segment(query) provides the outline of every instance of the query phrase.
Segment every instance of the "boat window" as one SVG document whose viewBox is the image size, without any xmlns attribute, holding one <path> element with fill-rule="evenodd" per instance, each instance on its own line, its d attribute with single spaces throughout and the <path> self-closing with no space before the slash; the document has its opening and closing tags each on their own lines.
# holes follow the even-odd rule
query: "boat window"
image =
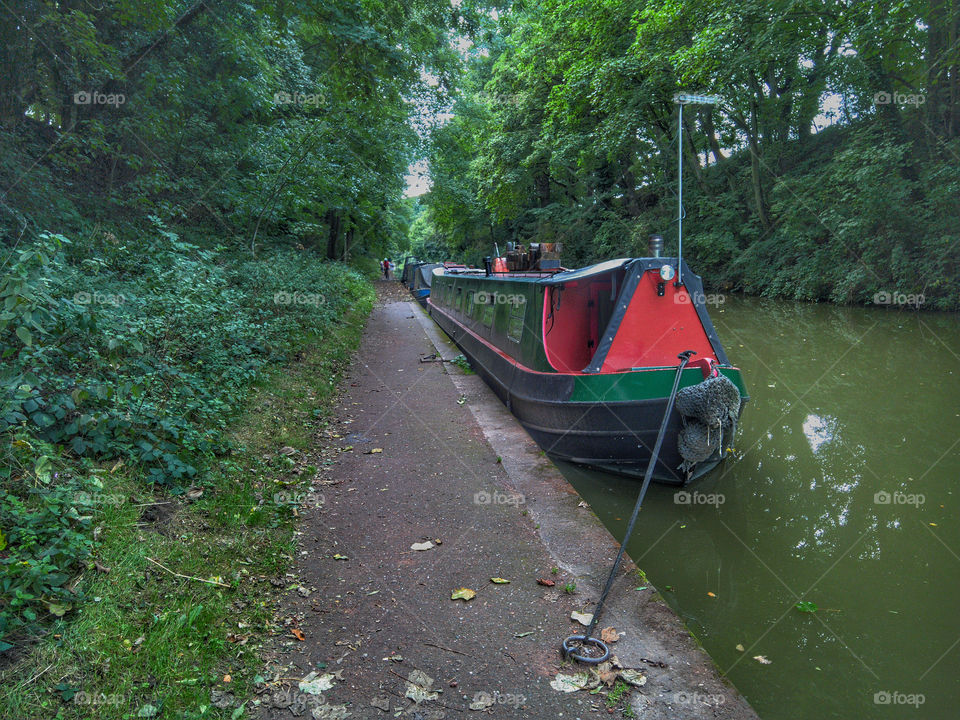
<svg viewBox="0 0 960 720">
<path fill-rule="evenodd" d="M 457 286 L 455 290 L 456 294 L 454 306 L 458 311 L 462 311 L 463 305 L 463 301 L 462 292 L 463 288 L 461 286 Z"/>
<path fill-rule="evenodd" d="M 483 325 L 490 328 L 493 324 L 495 308 L 493 302 L 487 302 L 482 306 L 481 315 L 481 321 Z"/>
<path fill-rule="evenodd" d="M 510 311 L 510 315 L 507 333 L 508 339 L 519 344 L 523 335 L 524 326 L 526 303 L 512 303 Z"/>
<path fill-rule="evenodd" d="M 476 291 L 467 292 L 466 307 L 465 314 L 469 317 L 473 316 L 475 305 Z"/>
</svg>

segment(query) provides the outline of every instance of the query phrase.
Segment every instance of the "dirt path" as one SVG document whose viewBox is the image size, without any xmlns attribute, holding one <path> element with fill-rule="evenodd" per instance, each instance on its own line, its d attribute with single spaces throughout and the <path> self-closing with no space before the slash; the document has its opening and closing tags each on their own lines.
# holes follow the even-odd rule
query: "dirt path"
<svg viewBox="0 0 960 720">
<path fill-rule="evenodd" d="M 521 487 L 509 476 L 450 374 L 461 372 L 447 364 L 419 360 L 438 351 L 425 332 L 416 308 L 397 283 L 378 283 L 380 300 L 370 319 L 360 353 L 340 401 L 333 442 L 353 449 L 340 453 L 334 476 L 340 484 L 319 488 L 323 505 L 307 511 L 300 540 L 299 575 L 282 611 L 292 631 L 277 643 L 275 664 L 269 670 L 270 689 L 260 695 L 261 717 L 279 720 L 299 715 L 320 718 L 454 718 L 487 715 L 504 718 L 575 718 L 620 716 L 627 705 L 608 710 L 605 696 L 582 691 L 563 693 L 550 686 L 558 673 L 573 673 L 583 669 L 560 663 L 559 641 L 579 628 L 569 620 L 572 611 L 589 610 L 604 560 L 580 566 L 590 577 L 575 577 L 577 564 L 555 559 L 543 538 L 552 528 L 539 529 L 543 508 L 532 512 L 531 484 Z M 623 657 L 631 656 L 650 682 L 632 691 L 632 702 L 644 717 L 755 717 L 740 697 L 720 682 L 709 663 L 661 602 L 648 600 L 652 631 L 670 637 L 666 668 L 652 667 L 623 641 L 613 647 Z M 462 586 L 477 592 L 471 601 L 451 600 L 451 593 Z M 585 538 L 600 532 L 595 518 L 584 525 Z M 598 556 L 608 559 L 612 543 L 607 535 Z M 587 586 L 563 593 L 565 583 L 577 581 Z M 432 542 L 429 550 L 411 550 L 413 543 Z M 541 494 L 547 502 L 556 489 L 545 485 Z M 559 501 L 577 503 L 565 487 Z M 538 577 L 557 583 L 553 588 L 538 584 Z M 507 578 L 510 584 L 494 584 L 490 578 Z M 483 395 L 483 388 L 474 384 L 470 394 Z M 625 616 L 618 628 L 636 621 Z M 460 379 L 479 384 L 476 376 Z M 699 691 L 705 700 L 689 698 Z"/>
</svg>

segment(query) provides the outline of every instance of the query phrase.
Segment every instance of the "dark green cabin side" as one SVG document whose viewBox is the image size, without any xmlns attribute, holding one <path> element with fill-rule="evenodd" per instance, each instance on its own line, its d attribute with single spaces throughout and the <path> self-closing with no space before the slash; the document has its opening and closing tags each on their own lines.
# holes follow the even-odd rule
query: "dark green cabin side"
<svg viewBox="0 0 960 720">
<path fill-rule="evenodd" d="M 544 372 L 557 372 L 549 364 L 543 346 L 542 328 L 544 288 L 532 278 L 499 278 L 482 275 L 444 273 L 434 276 L 430 302 L 453 317 L 474 333 L 501 350 L 529 369 Z"/>
</svg>

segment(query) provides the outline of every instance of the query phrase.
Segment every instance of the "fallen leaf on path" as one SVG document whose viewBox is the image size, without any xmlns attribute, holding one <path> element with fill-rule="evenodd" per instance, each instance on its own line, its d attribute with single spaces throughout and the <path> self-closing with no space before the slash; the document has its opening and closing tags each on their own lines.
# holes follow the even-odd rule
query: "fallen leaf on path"
<svg viewBox="0 0 960 720">
<path fill-rule="evenodd" d="M 596 669 L 596 671 L 599 678 L 605 685 L 609 687 L 613 686 L 619 676 L 619 674 L 616 669 L 610 667 L 608 663 L 605 663 Z"/>
<path fill-rule="evenodd" d="M 334 674 L 329 673 L 319 676 L 315 671 L 310 673 L 301 680 L 298 685 L 301 692 L 307 693 L 313 695 L 319 695 L 325 691 L 333 687 Z"/>
<path fill-rule="evenodd" d="M 509 584 L 510 580 L 504 578 L 498 577 L 490 577 L 490 581 L 495 584 Z"/>
<path fill-rule="evenodd" d="M 605 643 L 615 643 L 620 639 L 620 635 L 616 629 L 612 627 L 606 627 L 601 630 L 601 640 Z"/>
<path fill-rule="evenodd" d="M 333 704 L 325 703 L 317 706 L 312 709 L 310 714 L 313 720 L 346 720 L 351 717 L 351 713 L 346 704 Z M 240 720 L 235 711 L 234 716 L 231 716 L 231 720 Z"/>
<path fill-rule="evenodd" d="M 97 571 L 106 574 L 110 572 L 110 567 L 104 565 L 98 560 L 94 560 L 94 564 Z M 0 549 L 2 549 L 2 546 L 0 546 Z"/>
<path fill-rule="evenodd" d="M 647 677 L 639 671 L 631 669 L 625 669 L 620 672 L 620 678 L 629 684 L 638 687 L 645 685 L 647 681 Z"/>
<path fill-rule="evenodd" d="M 762 655 L 758 655 L 753 657 L 753 659 L 762 664 L 767 665 L 772 664 L 772 661 Z"/>
<path fill-rule="evenodd" d="M 291 629 L 291 633 L 294 637 L 300 641 L 305 641 L 305 637 L 302 631 L 298 629 L 294 628 L 295 629 Z"/>
<path fill-rule="evenodd" d="M 384 712 L 390 712 L 390 701 L 388 697 L 384 696 L 377 696 L 371 699 L 370 705 Z"/>
<path fill-rule="evenodd" d="M 463 599 L 465 602 L 472 599 L 476 596 L 476 592 L 470 589 L 466 588 L 461 588 L 454 591 L 451 595 L 451 600 Z"/>
<path fill-rule="evenodd" d="M 543 578 L 538 578 L 537 583 L 543 586 L 550 587 L 554 587 L 556 583 L 552 580 Z"/>
<path fill-rule="evenodd" d="M 346 556 L 338 553 L 333 555 L 333 559 L 336 560 L 343 560 L 345 561 L 350 559 Z"/>
<path fill-rule="evenodd" d="M 431 690 L 433 679 L 421 670 L 413 670 L 408 676 L 405 696 L 418 704 L 425 701 L 437 700 L 438 692 Z"/>
<path fill-rule="evenodd" d="M 283 446 L 279 451 L 279 453 L 285 456 L 289 456 L 294 454 L 297 452 L 296 449 L 290 446 Z"/>
<path fill-rule="evenodd" d="M 578 504 L 578 507 L 588 508 L 590 507 L 589 504 L 584 501 L 581 500 Z"/>
<path fill-rule="evenodd" d="M 230 707 L 234 704 L 234 695 L 231 693 L 225 692 L 215 689 L 211 690 L 210 699 L 212 705 L 219 709 L 226 709 Z"/>
<path fill-rule="evenodd" d="M 425 541 L 427 542 L 415 543 L 410 546 L 410 549 L 416 551 L 424 551 L 432 549 L 434 545 L 431 541 Z"/>
<path fill-rule="evenodd" d="M 745 652 L 745 647 L 741 644 L 737 644 L 735 647 L 736 650 L 740 652 Z"/>
<path fill-rule="evenodd" d="M 711 592 L 708 591 L 707 595 L 710 597 L 715 598 L 717 597 L 715 593 Z"/>
<path fill-rule="evenodd" d="M 482 711 L 492 706 L 495 702 L 494 696 L 486 692 L 478 692 L 473 695 L 473 700 L 468 706 L 470 710 L 478 711 Z"/>
<path fill-rule="evenodd" d="M 521 638 L 534 634 L 534 631 L 528 631 L 526 632 L 518 633 L 513 636 L 516 638 Z"/>
<path fill-rule="evenodd" d="M 366 454 L 378 454 L 383 452 L 383 448 L 374 448 L 366 452 Z"/>
<path fill-rule="evenodd" d="M 593 618 L 593 613 L 584 613 L 573 611 L 571 614 L 571 619 L 585 626 L 588 626 L 592 622 Z"/>
<path fill-rule="evenodd" d="M 594 688 L 599 685 L 599 679 L 588 672 L 581 672 L 569 675 L 561 674 L 556 675 L 555 679 L 550 682 L 551 687 L 558 691 L 567 693 L 587 689 L 593 684 Z"/>
<path fill-rule="evenodd" d="M 190 488 L 185 494 L 186 499 L 191 500 L 195 500 L 199 498 L 203 495 L 203 489 L 199 488 Z"/>
</svg>

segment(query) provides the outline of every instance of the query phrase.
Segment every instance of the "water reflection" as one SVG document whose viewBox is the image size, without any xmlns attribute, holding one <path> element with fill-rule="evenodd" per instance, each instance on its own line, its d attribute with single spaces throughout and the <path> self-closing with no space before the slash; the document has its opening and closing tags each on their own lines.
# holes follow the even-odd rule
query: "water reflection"
<svg viewBox="0 0 960 720">
<path fill-rule="evenodd" d="M 832 440 L 834 431 L 831 425 L 835 425 L 836 421 L 821 417 L 814 414 L 808 414 L 805 419 L 802 426 L 805 435 L 814 454 L 817 453 L 821 445 Z"/>
</svg>

